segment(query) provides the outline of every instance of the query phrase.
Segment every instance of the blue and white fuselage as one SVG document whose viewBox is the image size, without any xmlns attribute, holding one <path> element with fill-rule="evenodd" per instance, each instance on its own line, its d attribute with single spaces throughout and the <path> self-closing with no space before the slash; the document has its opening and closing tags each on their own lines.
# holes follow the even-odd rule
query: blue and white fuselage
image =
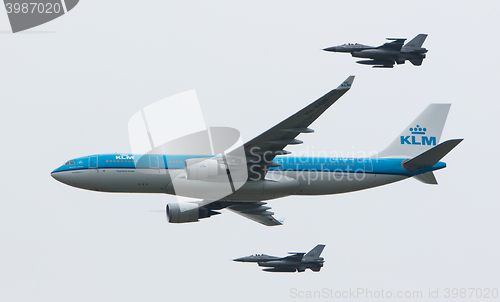
<svg viewBox="0 0 500 302">
<path fill-rule="evenodd" d="M 291 195 L 320 195 L 350 192 L 378 186 L 398 181 L 424 173 L 445 168 L 446 164 L 442 162 L 411 172 L 404 169 L 402 164 L 407 158 L 327 158 L 282 156 L 275 158 L 273 162 L 282 166 L 269 168 L 265 179 L 249 182 L 233 194 L 224 198 L 230 200 L 243 200 L 247 201 L 266 200 Z M 180 177 L 185 173 L 185 161 L 194 157 L 189 155 L 157 155 L 102 154 L 72 159 L 51 173 L 52 177 L 66 184 L 83 189 L 105 192 L 138 193 L 157 193 L 176 194 L 171 184 L 173 178 Z M 195 194 L 187 197 L 201 198 Z M 256 192 L 252 192 L 250 186 L 255 187 Z M 191 181 L 195 186 L 200 182 Z M 208 156 L 196 156 L 204 159 Z"/>
</svg>

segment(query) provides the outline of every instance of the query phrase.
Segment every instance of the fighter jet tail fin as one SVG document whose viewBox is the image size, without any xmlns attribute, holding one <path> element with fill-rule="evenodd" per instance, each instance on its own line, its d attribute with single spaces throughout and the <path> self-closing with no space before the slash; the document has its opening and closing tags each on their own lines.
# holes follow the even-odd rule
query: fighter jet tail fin
<svg viewBox="0 0 500 302">
<path fill-rule="evenodd" d="M 420 49 L 422 46 L 427 36 L 427 34 L 420 34 L 415 37 L 409 42 L 403 46 L 404 51 L 405 50 L 409 50 Z M 416 65 L 415 63 L 414 65 Z M 419 63 L 418 65 L 420 65 Z"/>
<path fill-rule="evenodd" d="M 319 244 L 315 247 L 305 255 L 304 254 L 303 260 L 311 260 L 318 259 L 320 256 L 322 252 L 325 247 L 325 245 Z"/>
</svg>

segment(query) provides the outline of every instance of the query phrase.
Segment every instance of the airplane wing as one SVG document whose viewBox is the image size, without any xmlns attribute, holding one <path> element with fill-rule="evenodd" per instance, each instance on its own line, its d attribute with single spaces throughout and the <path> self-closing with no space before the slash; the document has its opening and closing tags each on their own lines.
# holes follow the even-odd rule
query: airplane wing
<svg viewBox="0 0 500 302">
<path fill-rule="evenodd" d="M 231 211 L 244 217 L 267 226 L 271 226 L 282 225 L 282 223 L 273 217 L 273 212 L 267 211 L 272 208 L 264 205 L 267 203 L 264 202 L 242 202 L 235 205 L 228 206 L 227 209 Z"/>
<path fill-rule="evenodd" d="M 304 253 L 293 253 L 292 255 L 282 258 L 282 260 L 290 260 L 300 262 L 304 256 L 306 254 Z"/>
<path fill-rule="evenodd" d="M 397 51 L 401 51 L 401 49 L 403 46 L 406 39 L 396 38 L 387 38 L 387 40 L 392 40 L 392 42 L 385 43 L 382 45 L 378 47 L 378 49 L 391 50 Z"/>
<path fill-rule="evenodd" d="M 249 141 L 244 144 L 245 155 L 247 163 L 249 181 L 263 180 L 269 167 L 280 166 L 272 161 L 276 155 L 283 155 L 291 153 L 283 149 L 290 144 L 300 144 L 302 141 L 295 139 L 300 133 L 310 133 L 314 131 L 308 128 L 314 121 L 344 94 L 349 90 L 354 80 L 354 76 L 350 76 L 338 86 L 338 87 L 275 126 Z M 266 202 L 239 202 L 229 201 L 203 200 L 195 202 L 201 207 L 204 207 L 210 210 L 219 210 L 225 208 L 244 217 L 262 224 L 268 226 L 282 225 L 282 223 L 273 217 L 274 213 L 269 211 L 270 207 L 266 206 Z M 228 152 L 229 157 L 238 153 Z"/>
<path fill-rule="evenodd" d="M 276 155 L 283 155 L 291 153 L 283 149 L 290 144 L 300 144 L 303 142 L 295 138 L 301 133 L 311 133 L 315 131 L 308 128 L 314 121 L 334 103 L 349 90 L 354 80 L 354 76 L 350 76 L 338 86 L 338 87 L 283 121 L 251 140 L 244 144 L 245 154 L 249 171 L 248 175 L 250 180 L 263 180 L 269 167 L 280 166 L 272 161 Z"/>
</svg>

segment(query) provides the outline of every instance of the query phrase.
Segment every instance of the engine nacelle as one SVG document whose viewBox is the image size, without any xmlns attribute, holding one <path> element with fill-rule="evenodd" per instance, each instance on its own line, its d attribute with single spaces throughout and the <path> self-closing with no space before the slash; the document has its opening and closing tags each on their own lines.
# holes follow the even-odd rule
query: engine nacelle
<svg viewBox="0 0 500 302">
<path fill-rule="evenodd" d="M 197 158 L 193 159 L 187 159 L 185 162 L 185 170 L 187 179 L 192 180 L 203 180 L 213 178 L 226 174 L 226 168 L 224 164 L 220 163 L 217 159 L 213 158 Z"/>
<path fill-rule="evenodd" d="M 204 207 L 200 207 L 194 203 L 169 203 L 166 207 L 166 213 L 169 223 L 177 223 L 196 222 L 200 219 L 209 217 L 212 215 L 221 214 Z"/>
</svg>

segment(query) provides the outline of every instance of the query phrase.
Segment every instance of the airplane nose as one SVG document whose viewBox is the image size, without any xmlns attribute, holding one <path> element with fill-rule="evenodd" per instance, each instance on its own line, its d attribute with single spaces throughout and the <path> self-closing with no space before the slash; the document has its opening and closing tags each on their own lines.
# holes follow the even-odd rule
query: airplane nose
<svg viewBox="0 0 500 302">
<path fill-rule="evenodd" d="M 59 168 L 58 168 L 51 172 L 51 177 L 60 182 L 66 184 L 68 184 L 70 177 L 67 173 L 63 171 L 59 171 Z"/>
<path fill-rule="evenodd" d="M 331 47 L 329 47 L 322 50 L 327 51 L 335 52 L 337 49 L 337 47 L 335 46 Z"/>
<path fill-rule="evenodd" d="M 59 176 L 57 172 L 51 172 L 51 176 L 56 180 L 62 182 L 61 179 L 60 174 Z"/>
<path fill-rule="evenodd" d="M 240 257 L 242 258 L 237 258 L 233 259 L 233 261 L 240 262 L 245 262 L 245 257 Z"/>
</svg>

